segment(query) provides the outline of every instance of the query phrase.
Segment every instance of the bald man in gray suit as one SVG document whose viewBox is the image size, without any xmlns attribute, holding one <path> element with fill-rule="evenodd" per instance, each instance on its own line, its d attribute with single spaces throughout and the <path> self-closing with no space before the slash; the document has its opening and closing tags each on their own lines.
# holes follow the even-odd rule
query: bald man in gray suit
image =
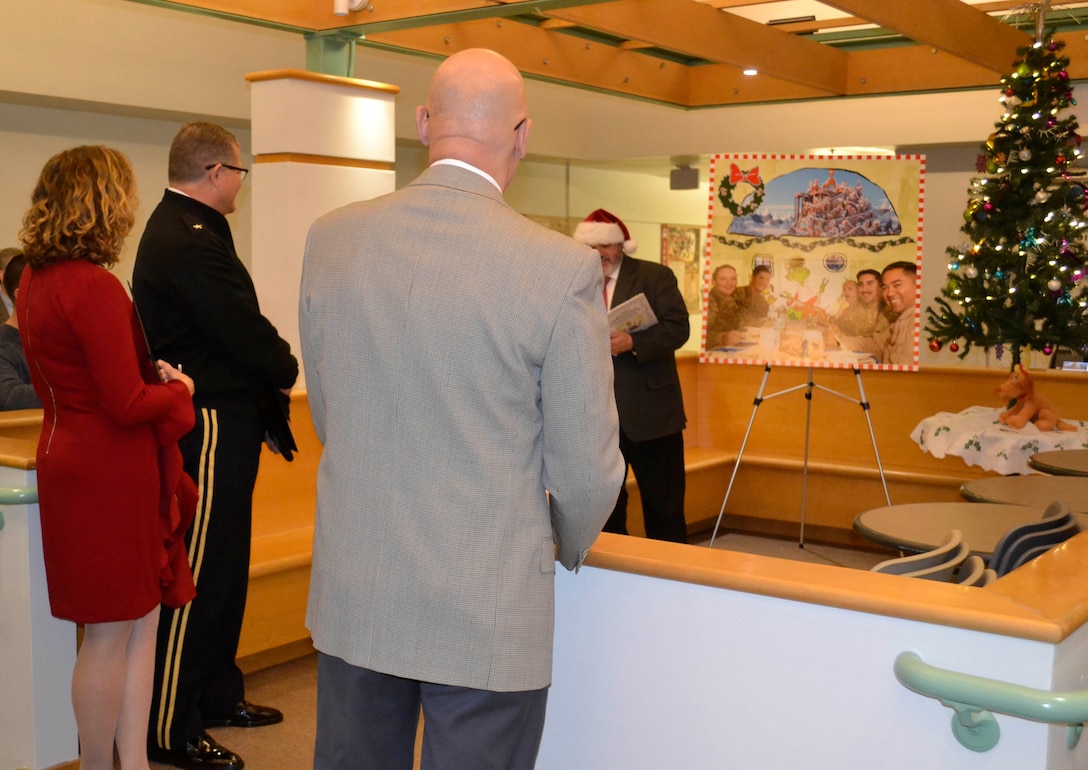
<svg viewBox="0 0 1088 770">
<path fill-rule="evenodd" d="M 555 560 L 576 570 L 612 510 L 623 473 L 599 258 L 593 250 L 516 214 L 501 197 L 525 154 L 530 129 L 522 77 L 510 62 L 493 52 L 475 48 L 452 55 L 435 71 L 426 105 L 416 109 L 417 129 L 433 163 L 420 177 L 396 193 L 336 210 L 314 223 L 306 247 L 299 311 L 304 369 L 314 425 L 324 448 L 319 464 L 313 569 L 307 619 L 319 656 L 316 769 L 411 768 L 419 711 L 424 710 L 423 769 L 533 768 L 539 745 L 551 672 Z"/>
</svg>

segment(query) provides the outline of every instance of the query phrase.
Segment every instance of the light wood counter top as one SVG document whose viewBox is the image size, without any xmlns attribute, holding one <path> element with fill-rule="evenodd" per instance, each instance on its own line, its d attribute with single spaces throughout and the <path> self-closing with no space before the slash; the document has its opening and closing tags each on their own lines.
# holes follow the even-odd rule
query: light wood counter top
<svg viewBox="0 0 1088 770">
<path fill-rule="evenodd" d="M 1088 620 L 1088 533 L 1084 533 L 984 588 L 963 586 L 715 549 L 602 533 L 584 563 L 589 566 L 810 603 L 1050 643 L 1060 642 Z"/>
<path fill-rule="evenodd" d="M 0 411 L 0 465 L 32 471 L 36 466 L 36 452 L 38 437 L 41 429 L 43 414 L 41 409 Z"/>
</svg>

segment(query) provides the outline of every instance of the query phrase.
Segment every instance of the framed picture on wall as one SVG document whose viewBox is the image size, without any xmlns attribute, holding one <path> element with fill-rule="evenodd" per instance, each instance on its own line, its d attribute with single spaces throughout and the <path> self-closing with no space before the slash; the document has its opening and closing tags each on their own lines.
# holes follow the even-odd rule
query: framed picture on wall
<svg viewBox="0 0 1088 770">
<path fill-rule="evenodd" d="M 661 228 L 661 262 L 672 269 L 675 274 L 689 313 L 700 313 L 702 300 L 702 279 L 700 240 L 700 228 L 695 226 L 663 224 Z"/>
<path fill-rule="evenodd" d="M 898 370 L 917 370 L 920 317 L 920 283 L 925 159 L 921 156 L 824 156 L 725 154 L 712 157 L 708 232 L 703 275 L 702 359 L 707 362 Z"/>
</svg>

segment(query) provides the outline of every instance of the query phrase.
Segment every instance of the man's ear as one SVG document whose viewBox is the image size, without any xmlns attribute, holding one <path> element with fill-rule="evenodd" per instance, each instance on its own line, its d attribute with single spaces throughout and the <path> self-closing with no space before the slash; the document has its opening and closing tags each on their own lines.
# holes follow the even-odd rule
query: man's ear
<svg viewBox="0 0 1088 770">
<path fill-rule="evenodd" d="M 524 122 L 519 128 L 516 135 L 515 146 L 518 159 L 524 159 L 527 153 L 527 146 L 529 134 L 531 129 L 532 121 L 530 118 L 526 118 Z"/>
<path fill-rule="evenodd" d="M 429 110 L 424 106 L 421 105 L 416 107 L 415 118 L 418 138 L 424 146 L 429 146 Z"/>
</svg>

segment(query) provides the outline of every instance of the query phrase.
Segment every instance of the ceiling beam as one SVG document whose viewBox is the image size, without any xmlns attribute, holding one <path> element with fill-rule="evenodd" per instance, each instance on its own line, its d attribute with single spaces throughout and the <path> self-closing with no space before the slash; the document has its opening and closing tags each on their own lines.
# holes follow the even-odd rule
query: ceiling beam
<svg viewBox="0 0 1088 770">
<path fill-rule="evenodd" d="M 445 58 L 464 49 L 478 47 L 491 48 L 509 59 L 524 75 L 681 106 L 688 106 L 690 99 L 690 67 L 614 46 L 595 43 L 570 35 L 504 20 L 483 20 L 370 34 L 358 44 L 416 51 Z"/>
<path fill-rule="evenodd" d="M 1000 77 L 989 69 L 954 57 L 929 45 L 916 45 L 891 48 L 881 48 L 851 52 L 849 71 L 850 86 L 849 91 L 851 96 L 946 90 L 982 87 L 998 88 Z"/>
<path fill-rule="evenodd" d="M 130 0 L 144 4 L 198 12 L 221 17 L 313 32 L 345 29 L 358 32 L 375 31 L 455 22 L 484 18 L 499 18 L 535 12 L 542 9 L 598 3 L 606 0 L 405 0 L 400 2 L 375 0 L 359 11 L 341 17 L 333 13 L 333 0 L 313 0 L 306 2 L 295 0 Z"/>
<path fill-rule="evenodd" d="M 640 0 L 628 3 L 621 0 L 591 6 L 548 11 L 545 15 L 625 39 L 651 43 L 660 48 L 696 58 L 742 68 L 754 68 L 768 76 L 805 86 L 827 95 L 844 94 L 846 88 L 847 62 L 846 53 L 804 38 L 793 36 L 691 0 Z"/>
<path fill-rule="evenodd" d="M 915 41 L 928 44 L 953 56 L 999 73 L 1005 72 L 1016 57 L 1016 48 L 1032 44 L 1032 37 L 1005 24 L 982 11 L 959 0 L 912 0 L 908 3 L 883 0 L 822 0 L 826 4 L 864 19 L 879 26 L 894 30 Z"/>
<path fill-rule="evenodd" d="M 402 0 L 398 2 L 382 3 L 380 14 L 376 5 L 369 5 L 368 10 L 349 15 L 348 20 L 337 26 L 355 33 L 368 35 L 372 33 L 392 31 L 410 28 L 539 14 L 554 8 L 558 9 L 574 6 L 595 5 L 609 0 L 482 0 L 428 0 L 427 5 L 446 5 L 445 10 L 431 12 L 424 8 L 421 0 Z"/>
<path fill-rule="evenodd" d="M 687 106 L 694 108 L 729 106 L 758 103 L 827 98 L 827 93 L 815 89 L 762 75 L 751 77 L 745 76 L 736 67 L 716 64 L 690 68 L 690 94 Z"/>
</svg>

